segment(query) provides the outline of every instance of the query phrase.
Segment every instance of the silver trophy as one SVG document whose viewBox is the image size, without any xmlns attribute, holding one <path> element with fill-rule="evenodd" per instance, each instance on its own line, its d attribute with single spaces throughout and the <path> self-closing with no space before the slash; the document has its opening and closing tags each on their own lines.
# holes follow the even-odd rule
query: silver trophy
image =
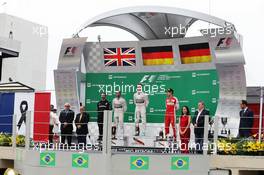
<svg viewBox="0 0 264 175">
<path fill-rule="evenodd" d="M 223 127 L 221 131 L 221 134 L 227 134 L 228 133 L 226 127 L 227 121 L 227 117 L 222 117 L 221 120 L 221 124 L 222 122 Z"/>
<path fill-rule="evenodd" d="M 211 119 L 209 123 L 209 133 L 212 137 L 214 134 L 214 128 L 213 130 L 214 119 Z"/>
</svg>

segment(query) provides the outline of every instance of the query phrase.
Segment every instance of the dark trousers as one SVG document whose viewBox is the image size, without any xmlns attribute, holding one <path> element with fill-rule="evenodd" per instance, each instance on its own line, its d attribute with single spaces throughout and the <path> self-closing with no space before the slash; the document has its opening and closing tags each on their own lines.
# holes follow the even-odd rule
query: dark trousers
<svg viewBox="0 0 264 175">
<path fill-rule="evenodd" d="M 84 144 L 84 147 L 86 145 L 86 141 L 87 135 L 77 135 L 78 144 Z"/>
<path fill-rule="evenodd" d="M 71 146 L 72 140 L 72 132 L 70 133 L 63 133 L 62 131 L 61 136 L 61 143 L 65 144 L 65 140 L 67 139 L 67 142 L 68 146 Z"/>
<path fill-rule="evenodd" d="M 49 125 L 49 143 L 53 143 L 53 134 L 54 136 L 53 130 L 54 126 L 53 125 Z"/>
<path fill-rule="evenodd" d="M 195 137 L 196 151 L 197 154 L 203 154 L 203 150 L 202 147 L 203 149 L 204 134 L 202 133 L 197 134 L 196 132 Z"/>
<path fill-rule="evenodd" d="M 102 140 L 103 136 L 103 116 L 98 116 L 98 120 L 97 123 L 98 121 L 99 135 L 99 139 Z"/>
<path fill-rule="evenodd" d="M 251 133 L 252 132 L 248 129 L 239 129 L 239 137 L 247 137 L 245 138 L 250 137 Z"/>
</svg>

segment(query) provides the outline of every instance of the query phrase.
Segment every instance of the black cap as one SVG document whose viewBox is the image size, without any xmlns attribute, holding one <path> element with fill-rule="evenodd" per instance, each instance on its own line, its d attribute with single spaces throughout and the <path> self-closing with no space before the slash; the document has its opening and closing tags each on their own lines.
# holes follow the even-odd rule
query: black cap
<svg viewBox="0 0 264 175">
<path fill-rule="evenodd" d="M 167 92 L 169 92 L 173 94 L 174 92 L 175 91 L 171 88 L 167 89 Z"/>
</svg>

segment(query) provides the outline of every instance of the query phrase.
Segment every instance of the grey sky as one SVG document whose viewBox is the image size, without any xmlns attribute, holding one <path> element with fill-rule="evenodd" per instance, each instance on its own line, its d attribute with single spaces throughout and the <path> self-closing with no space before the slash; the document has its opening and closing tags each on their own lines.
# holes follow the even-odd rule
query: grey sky
<svg viewBox="0 0 264 175">
<path fill-rule="evenodd" d="M 238 32 L 244 36 L 243 48 L 246 60 L 246 66 L 247 82 L 248 86 L 259 85 L 264 85 L 264 79 L 262 75 L 264 75 L 264 61 L 262 52 L 264 49 L 263 43 L 264 39 L 264 35 L 262 34 L 264 26 L 263 22 L 264 10 L 264 0 L 258 0 L 249 1 L 233 0 L 203 0 L 120 0 L 97 0 L 93 1 L 87 0 L 76 0 L 72 1 L 66 0 L 0 0 L 0 13 L 3 12 L 29 20 L 49 27 L 49 43 L 47 73 L 47 89 L 54 89 L 53 82 L 53 74 L 52 70 L 56 68 L 59 52 L 61 42 L 63 38 L 71 37 L 78 27 L 87 20 L 101 13 L 118 8 L 130 6 L 145 5 L 156 5 L 169 6 L 188 9 L 205 13 L 221 18 L 234 24 Z M 101 28 L 99 29 L 92 29 L 85 32 L 91 41 L 97 38 L 97 34 L 101 34 L 103 40 L 136 40 L 133 36 L 124 32 L 119 33 L 118 37 L 111 34 L 113 30 L 109 30 L 109 28 Z M 8 3 L 5 5 L 1 6 L 4 2 Z"/>
</svg>

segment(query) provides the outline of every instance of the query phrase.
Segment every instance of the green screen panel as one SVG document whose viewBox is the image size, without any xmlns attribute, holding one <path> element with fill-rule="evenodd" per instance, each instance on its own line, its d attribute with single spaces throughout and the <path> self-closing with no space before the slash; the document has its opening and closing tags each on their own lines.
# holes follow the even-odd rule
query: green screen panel
<svg viewBox="0 0 264 175">
<path fill-rule="evenodd" d="M 140 81 L 143 85 L 143 89 L 145 93 L 149 94 L 149 105 L 147 109 L 147 123 L 163 123 L 164 121 L 166 89 L 170 88 L 174 88 L 174 95 L 180 100 L 180 107 L 187 105 L 193 114 L 197 107 L 197 103 L 202 100 L 206 103 L 206 108 L 210 110 L 210 114 L 214 115 L 216 110 L 219 93 L 218 76 L 216 70 L 202 70 L 200 71 L 191 71 L 169 72 L 157 72 L 123 73 L 86 73 L 86 111 L 96 111 L 96 107 L 97 103 L 100 99 L 100 95 L 103 91 L 107 93 L 107 98 L 111 103 L 115 95 L 115 91 L 121 90 L 123 97 L 127 100 L 128 109 L 125 115 L 125 122 L 134 122 L 134 114 L 135 106 L 133 103 L 133 95 L 136 91 L 136 86 Z M 96 121 L 97 116 L 96 113 L 90 113 L 91 121 Z M 180 110 L 177 110 L 177 116 L 180 116 Z"/>
</svg>

